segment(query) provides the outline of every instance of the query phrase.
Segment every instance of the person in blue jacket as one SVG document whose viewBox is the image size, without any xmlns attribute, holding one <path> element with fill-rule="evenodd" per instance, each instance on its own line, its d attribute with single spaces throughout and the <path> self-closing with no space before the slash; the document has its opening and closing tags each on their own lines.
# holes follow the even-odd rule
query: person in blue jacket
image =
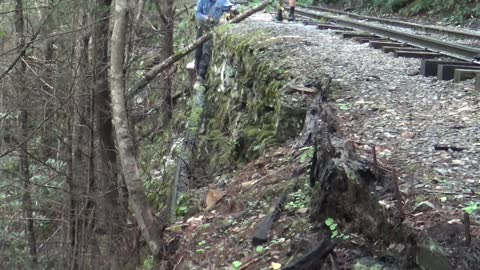
<svg viewBox="0 0 480 270">
<path fill-rule="evenodd" d="M 198 0 L 196 8 L 196 20 L 198 24 L 197 33 L 197 39 L 214 26 L 218 24 L 222 15 L 229 11 L 235 14 L 236 10 L 230 0 Z M 196 49 L 195 56 L 195 67 L 197 75 L 197 79 L 200 83 L 204 81 L 210 61 L 213 43 L 211 39 Z"/>
</svg>

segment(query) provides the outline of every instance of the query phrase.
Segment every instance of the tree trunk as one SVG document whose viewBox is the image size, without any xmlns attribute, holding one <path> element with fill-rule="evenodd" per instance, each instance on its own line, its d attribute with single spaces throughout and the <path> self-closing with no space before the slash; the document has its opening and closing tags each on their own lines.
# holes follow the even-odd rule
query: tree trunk
<svg viewBox="0 0 480 270">
<path fill-rule="evenodd" d="M 88 252 L 92 240 L 95 214 L 95 206 L 91 196 L 95 188 L 95 183 L 93 173 L 94 169 L 92 160 L 93 156 L 92 137 L 91 131 L 93 127 L 91 122 L 92 110 L 92 97 L 87 78 L 89 74 L 89 44 L 90 36 L 86 35 L 80 41 L 79 68 L 80 84 L 74 95 L 73 115 L 72 146 L 72 167 L 73 177 L 71 182 L 72 202 L 71 230 L 72 244 L 72 256 L 71 261 L 73 269 L 83 269 L 87 266 L 89 261 L 94 255 Z M 86 25 L 86 13 L 83 19 L 83 25 Z"/>
<path fill-rule="evenodd" d="M 19 155 L 20 169 L 19 174 L 23 183 L 23 190 L 24 192 L 22 202 L 23 213 L 25 221 L 25 233 L 28 243 L 32 269 L 38 269 L 38 264 L 37 251 L 33 217 L 33 206 L 31 194 L 32 190 L 29 167 L 28 150 L 28 141 L 25 139 L 29 136 L 28 123 L 28 113 L 27 108 L 23 107 L 29 102 L 25 102 L 20 109 L 19 121 L 20 121 L 20 141 L 25 141 L 20 147 Z M 25 45 L 23 6 L 22 0 L 16 0 L 15 23 L 15 30 L 17 35 L 19 48 L 23 48 Z M 28 91 L 25 84 L 26 63 L 22 61 L 18 68 L 18 75 L 17 77 L 20 90 L 20 96 L 24 96 Z"/>
<path fill-rule="evenodd" d="M 159 43 L 160 49 L 159 56 L 160 54 L 160 62 L 164 61 L 174 54 L 173 38 L 174 22 L 174 0 L 157 0 L 156 4 L 160 15 L 160 32 L 163 36 Z M 164 127 L 168 125 L 172 116 L 173 107 L 172 100 L 172 82 L 171 73 L 168 69 L 163 72 L 163 75 L 160 81 L 160 88 L 163 93 L 163 111 L 162 124 Z"/>
<path fill-rule="evenodd" d="M 54 45 L 57 38 L 47 38 L 45 41 L 43 50 L 44 56 L 44 65 L 43 80 L 41 88 L 43 92 L 48 94 L 43 95 L 44 117 L 46 117 L 52 113 L 52 109 L 55 101 L 54 96 L 55 96 L 55 92 L 53 88 L 54 69 L 55 65 L 54 56 Z M 42 158 L 46 160 L 50 158 L 55 158 L 56 155 L 55 150 L 56 139 L 52 132 L 54 129 L 54 117 L 45 123 L 41 137 Z M 52 33 L 55 29 L 55 23 L 52 14 L 51 8 L 49 8 L 44 10 L 45 23 L 41 29 L 42 35 L 46 36 Z M 52 0 L 47 0 L 48 4 L 52 4 Z"/>
<path fill-rule="evenodd" d="M 103 195 L 99 200 L 101 213 L 101 229 L 105 230 L 108 236 L 108 257 L 112 258 L 110 264 L 110 268 L 117 269 L 125 266 L 129 256 L 127 253 L 128 248 L 123 245 L 122 239 L 131 239 L 131 236 L 126 235 L 122 235 L 122 230 L 126 229 L 127 223 L 128 205 L 123 204 L 120 197 L 121 181 L 118 177 L 117 158 L 115 146 L 114 133 L 111 108 L 111 97 L 109 85 L 108 64 L 109 25 L 110 21 L 112 0 L 96 0 L 96 6 L 94 15 L 96 23 L 94 32 L 93 43 L 93 57 L 92 55 L 95 96 L 95 111 L 96 161 L 97 168 L 96 178 Z"/>
<path fill-rule="evenodd" d="M 148 202 L 145 193 L 143 183 L 140 177 L 138 166 L 135 156 L 133 140 L 129 131 L 126 107 L 124 94 L 125 88 L 125 78 L 124 73 L 126 34 L 128 19 L 128 13 L 129 9 L 127 0 L 117 0 L 115 3 L 115 11 L 116 11 L 111 43 L 111 86 L 113 117 L 119 153 L 126 184 L 129 194 L 129 198 L 138 224 L 154 258 L 159 256 L 162 243 L 162 229 L 154 217 L 153 211 Z"/>
</svg>

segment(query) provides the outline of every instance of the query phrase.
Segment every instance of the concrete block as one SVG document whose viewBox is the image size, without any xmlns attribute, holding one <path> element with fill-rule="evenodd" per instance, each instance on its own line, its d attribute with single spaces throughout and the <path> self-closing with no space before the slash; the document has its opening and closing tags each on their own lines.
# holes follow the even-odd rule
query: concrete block
<svg viewBox="0 0 480 270">
<path fill-rule="evenodd" d="M 423 51 L 418 51 L 420 52 L 414 51 L 395 51 L 394 54 L 395 58 L 396 57 L 417 58 L 428 59 L 438 58 L 443 56 L 442 54 L 433 52 Z"/>
<path fill-rule="evenodd" d="M 480 70 L 472 69 L 455 69 L 454 72 L 454 82 L 458 82 L 470 79 L 476 78 L 477 75 L 480 75 Z"/>
<path fill-rule="evenodd" d="M 480 70 L 480 65 L 474 66 L 458 65 L 440 64 L 439 66 L 438 64 L 437 78 L 440 80 L 450 80 L 454 79 L 454 70 L 457 69 L 471 69 Z"/>
<path fill-rule="evenodd" d="M 436 76 L 438 71 L 438 65 L 442 64 L 459 65 L 471 66 L 475 66 L 477 65 L 469 62 L 455 61 L 435 60 L 427 60 L 423 59 L 421 63 L 420 73 L 424 76 Z"/>
</svg>

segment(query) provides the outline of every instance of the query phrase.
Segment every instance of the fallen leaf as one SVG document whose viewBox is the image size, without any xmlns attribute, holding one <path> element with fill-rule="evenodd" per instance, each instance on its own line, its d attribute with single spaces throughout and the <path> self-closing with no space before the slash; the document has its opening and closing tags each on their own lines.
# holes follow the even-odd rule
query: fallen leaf
<svg viewBox="0 0 480 270">
<path fill-rule="evenodd" d="M 276 270 L 280 269 L 282 265 L 279 263 L 272 262 L 271 264 L 271 268 L 275 270 Z"/>
<path fill-rule="evenodd" d="M 197 217 L 192 217 L 187 220 L 187 222 L 189 229 L 193 230 L 197 228 L 199 226 L 203 224 L 203 222 L 204 216 L 202 215 Z"/>
<path fill-rule="evenodd" d="M 430 202 L 426 201 L 424 201 L 420 203 L 415 207 L 414 212 L 424 212 L 429 211 L 435 209 L 434 205 Z"/>
<path fill-rule="evenodd" d="M 302 214 L 304 214 L 308 212 L 309 208 L 301 208 L 299 209 L 295 212 Z"/>
<path fill-rule="evenodd" d="M 221 191 L 214 190 L 210 190 L 207 192 L 206 199 L 206 205 L 207 210 L 211 210 L 218 202 L 221 199 L 225 196 L 225 192 Z"/>
<path fill-rule="evenodd" d="M 451 225 L 454 224 L 462 224 L 461 220 L 459 219 L 453 219 L 447 222 L 447 223 Z"/>
<path fill-rule="evenodd" d="M 256 182 L 256 180 L 252 180 L 252 181 L 243 182 L 241 185 L 241 186 L 243 189 L 247 189 L 254 185 Z"/>
</svg>

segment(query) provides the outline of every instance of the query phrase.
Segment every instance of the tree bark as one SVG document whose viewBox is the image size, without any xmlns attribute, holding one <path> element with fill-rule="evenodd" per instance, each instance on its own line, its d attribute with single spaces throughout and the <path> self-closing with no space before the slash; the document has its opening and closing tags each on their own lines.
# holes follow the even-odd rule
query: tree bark
<svg viewBox="0 0 480 270">
<path fill-rule="evenodd" d="M 95 256 L 89 250 L 93 235 L 95 212 L 95 204 L 91 197 L 95 189 L 93 156 L 92 135 L 92 97 L 88 79 L 90 71 L 89 54 L 90 35 L 84 35 L 80 42 L 79 65 L 79 71 L 80 81 L 78 89 L 75 89 L 73 109 L 72 152 L 72 177 L 71 186 L 72 206 L 71 226 L 72 254 L 71 263 L 73 269 L 83 269 L 88 266 L 89 260 Z M 86 25 L 87 14 L 83 14 L 83 25 Z"/>
<path fill-rule="evenodd" d="M 44 56 L 44 64 L 45 68 L 43 74 L 43 80 L 44 82 L 41 87 L 42 91 L 47 94 L 43 96 L 43 105 L 45 109 L 44 117 L 50 115 L 55 101 L 52 97 L 56 94 L 51 87 L 53 85 L 54 69 L 55 65 L 54 56 L 54 45 L 57 38 L 47 38 L 45 41 L 43 50 Z M 56 157 L 55 149 L 56 139 L 52 131 L 54 128 L 54 123 L 55 119 L 50 119 L 45 123 L 41 137 L 42 157 L 46 160 Z M 43 12 L 45 18 L 44 23 L 41 28 L 41 32 L 44 37 L 48 35 L 55 29 L 55 22 L 52 14 L 52 10 L 49 8 Z M 52 0 L 48 0 L 48 4 L 52 4 Z"/>
<path fill-rule="evenodd" d="M 127 0 L 116 0 L 115 5 L 115 15 L 114 24 L 111 42 L 111 86 L 113 117 L 118 147 L 123 172 L 127 188 L 129 193 L 129 197 L 135 216 L 136 220 L 153 256 L 159 257 L 162 244 L 162 230 L 160 225 L 155 219 L 152 209 L 147 200 L 142 181 L 140 177 L 138 166 L 135 156 L 133 140 L 129 131 L 126 107 L 124 94 L 125 88 L 125 78 L 124 74 L 125 54 L 126 32 L 128 21 L 128 13 L 129 9 Z"/>
<path fill-rule="evenodd" d="M 31 195 L 32 189 L 29 167 L 28 148 L 28 141 L 24 140 L 29 136 L 28 121 L 28 111 L 24 106 L 29 103 L 23 103 L 21 108 L 19 117 L 20 123 L 20 133 L 21 139 L 18 141 L 26 141 L 19 147 L 19 156 L 20 170 L 19 174 L 23 183 L 23 188 L 24 192 L 22 202 L 23 213 L 25 221 L 25 233 L 28 243 L 32 269 L 37 269 L 38 267 L 36 240 L 33 217 L 33 204 Z M 22 0 L 16 0 L 15 23 L 15 30 L 17 35 L 19 48 L 23 48 L 25 45 L 23 5 Z M 22 61 L 17 69 L 18 71 L 17 82 L 20 86 L 20 96 L 24 96 L 28 91 L 25 84 L 26 72 L 26 64 Z"/>
<path fill-rule="evenodd" d="M 123 244 L 123 240 L 127 241 L 133 237 L 121 233 L 127 226 L 128 204 L 123 203 L 120 194 L 122 187 L 122 180 L 118 176 L 117 156 L 114 137 L 111 106 L 111 95 L 109 86 L 108 61 L 108 57 L 110 30 L 110 21 L 112 0 L 96 0 L 96 5 L 94 13 L 96 24 L 92 41 L 93 45 L 93 54 L 92 58 L 95 95 L 95 110 L 96 164 L 97 168 L 96 179 L 103 195 L 99 200 L 99 209 L 101 213 L 100 221 L 102 221 L 99 229 L 106 231 L 108 238 L 108 257 L 112 258 L 109 263 L 111 269 L 125 268 L 129 259 L 128 248 Z"/>
<path fill-rule="evenodd" d="M 157 0 L 156 5 L 159 12 L 160 18 L 160 32 L 163 36 L 159 43 L 160 49 L 159 56 L 160 54 L 160 62 L 164 61 L 174 54 L 173 38 L 174 22 L 174 0 Z M 171 95 L 172 87 L 172 73 L 171 75 L 167 68 L 163 73 L 163 75 L 160 81 L 160 88 L 163 92 L 163 110 L 162 124 L 164 127 L 168 125 L 172 116 L 173 107 L 172 100 L 172 93 Z"/>
</svg>

